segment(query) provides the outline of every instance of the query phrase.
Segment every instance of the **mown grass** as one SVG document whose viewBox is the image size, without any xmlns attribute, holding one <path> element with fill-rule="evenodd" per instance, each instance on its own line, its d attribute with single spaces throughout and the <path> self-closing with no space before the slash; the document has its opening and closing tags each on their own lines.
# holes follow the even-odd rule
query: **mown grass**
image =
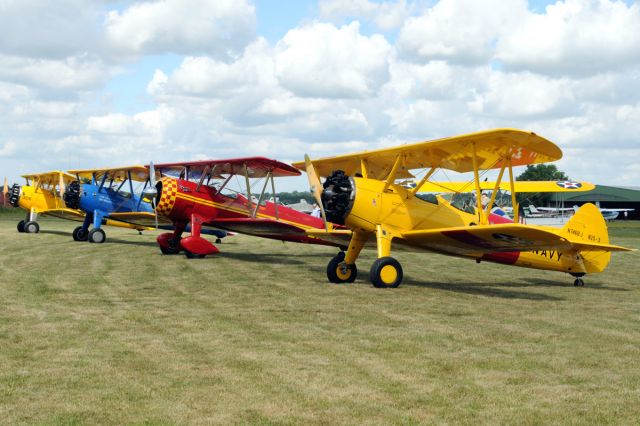
<svg viewBox="0 0 640 426">
<path fill-rule="evenodd" d="M 153 231 L 141 236 L 132 231 L 108 228 L 105 245 L 73 242 L 69 234 L 74 223 L 43 219 L 39 235 L 18 234 L 15 230 L 18 215 L 0 215 L 0 418 L 3 424 L 35 423 L 42 424 L 246 424 L 410 424 L 427 423 L 480 424 L 633 424 L 640 416 L 640 288 L 636 285 L 640 252 L 615 254 L 609 269 L 601 275 L 587 276 L 585 288 L 573 288 L 571 277 L 562 274 L 473 262 L 424 253 L 396 255 L 405 268 L 405 283 L 396 290 L 376 290 L 365 279 L 374 254 L 367 251 L 359 260 L 360 278 L 352 285 L 328 285 L 324 270 L 335 249 L 291 244 L 240 236 L 225 239 L 220 256 L 190 261 L 181 256 L 162 256 L 155 244 Z M 640 248 L 640 225 L 630 222 L 612 225 L 613 243 Z"/>
</svg>

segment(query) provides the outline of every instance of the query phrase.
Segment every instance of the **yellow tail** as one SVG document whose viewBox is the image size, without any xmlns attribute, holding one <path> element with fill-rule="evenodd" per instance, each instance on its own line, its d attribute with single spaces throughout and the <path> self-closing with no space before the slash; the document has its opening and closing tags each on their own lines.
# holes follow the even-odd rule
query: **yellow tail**
<svg viewBox="0 0 640 426">
<path fill-rule="evenodd" d="M 615 246 L 609 246 L 609 237 L 606 223 L 599 209 L 594 204 L 588 203 L 581 206 L 562 229 L 564 236 L 574 244 L 578 253 L 577 264 L 581 259 L 585 273 L 592 273 L 601 272 L 606 268 L 610 261 L 611 255 L 610 250 L 618 248 Z"/>
</svg>

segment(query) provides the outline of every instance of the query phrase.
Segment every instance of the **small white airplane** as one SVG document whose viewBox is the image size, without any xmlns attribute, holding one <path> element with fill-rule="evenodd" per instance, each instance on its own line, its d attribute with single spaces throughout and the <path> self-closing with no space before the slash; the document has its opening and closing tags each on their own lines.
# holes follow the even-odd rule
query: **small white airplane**
<svg viewBox="0 0 640 426">
<path fill-rule="evenodd" d="M 547 219 L 554 218 L 558 218 L 562 220 L 558 223 L 565 223 L 567 219 L 575 213 L 580 206 L 575 205 L 569 208 L 547 207 L 536 207 L 530 204 L 528 207 L 530 214 L 525 216 L 526 219 L 543 218 Z M 598 201 L 596 205 L 599 209 L 605 220 L 611 221 L 617 218 L 621 212 L 630 212 L 636 210 L 632 208 L 601 208 Z"/>
</svg>

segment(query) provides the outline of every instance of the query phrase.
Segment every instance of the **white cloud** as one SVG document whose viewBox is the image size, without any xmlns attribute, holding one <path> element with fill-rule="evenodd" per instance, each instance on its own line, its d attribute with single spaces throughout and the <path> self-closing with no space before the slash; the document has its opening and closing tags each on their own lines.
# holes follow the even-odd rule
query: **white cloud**
<svg viewBox="0 0 640 426">
<path fill-rule="evenodd" d="M 140 2 L 134 4 L 122 12 L 114 11 L 109 12 L 106 22 L 106 37 L 114 50 L 135 55 L 166 53 L 191 54 L 206 53 L 217 58 L 227 59 L 236 55 L 252 40 L 255 34 L 255 7 L 244 0 L 160 0 L 153 2 Z"/>
<path fill-rule="evenodd" d="M 0 4 L 0 26 L 2 33 L 0 40 L 0 52 L 8 55 L 37 57 L 50 59 L 71 57 L 98 48 L 101 44 L 101 37 L 100 26 L 102 18 L 101 1 L 91 0 L 63 0 L 49 1 L 27 0 L 3 0 Z"/>
<path fill-rule="evenodd" d="M 525 70 L 547 74 L 580 75 L 588 75 L 614 69 L 620 69 L 640 62 L 640 7 L 637 3 L 627 6 L 623 1 L 595 0 L 568 0 L 547 6 L 545 14 L 528 14 L 519 25 L 513 28 L 513 33 L 508 36 L 502 36 L 497 44 L 496 55 L 510 69 Z"/>
<path fill-rule="evenodd" d="M 74 56 L 63 59 L 47 59 L 0 55 L 0 80 L 28 86 L 28 87 L 63 91 L 74 91 L 101 88 L 116 71 L 105 65 L 100 59 L 83 56 Z"/>
<path fill-rule="evenodd" d="M 495 41 L 502 35 L 508 34 L 527 13 L 526 0 L 487 0 L 483 1 L 469 0 L 441 0 L 421 16 L 407 18 L 401 30 L 397 44 L 398 51 L 404 59 L 417 62 L 423 62 L 431 60 L 445 60 L 455 64 L 474 65 L 488 63 L 492 58 Z"/>
<path fill-rule="evenodd" d="M 360 34 L 357 21 L 339 28 L 331 24 L 315 23 L 291 30 L 277 43 L 275 60 L 276 74 L 282 86 L 299 96 L 329 98 L 367 98 L 375 95 L 379 89 L 389 78 L 388 63 L 391 47 L 383 36 L 377 35 L 367 37 Z"/>
<path fill-rule="evenodd" d="M 339 23 L 349 18 L 361 19 L 374 22 L 381 30 L 390 30 L 400 27 L 406 18 L 410 14 L 412 7 L 407 5 L 405 0 L 390 2 L 385 1 L 380 3 L 367 0 L 320 0 L 319 7 L 320 16 L 331 21 Z"/>
</svg>

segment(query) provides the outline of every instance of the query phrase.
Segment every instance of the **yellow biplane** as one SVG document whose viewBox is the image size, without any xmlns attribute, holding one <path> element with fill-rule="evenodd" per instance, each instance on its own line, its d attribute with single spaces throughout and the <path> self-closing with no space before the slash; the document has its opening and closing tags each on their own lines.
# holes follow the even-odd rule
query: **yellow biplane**
<svg viewBox="0 0 640 426">
<path fill-rule="evenodd" d="M 26 179 L 26 185 L 14 184 L 9 192 L 9 201 L 12 206 L 22 208 L 27 211 L 26 218 L 18 223 L 17 228 L 19 232 L 38 233 L 40 228 L 37 220 L 39 213 L 54 217 L 81 222 L 85 219 L 85 213 L 80 210 L 66 207 L 63 197 L 67 186 L 77 178 L 73 175 L 62 171 L 52 171 L 44 173 L 25 175 L 21 176 Z M 147 228 L 123 223 L 118 221 L 106 220 L 107 225 L 138 229 L 142 230 Z"/>
<path fill-rule="evenodd" d="M 584 274 L 604 271 L 609 262 L 611 251 L 625 251 L 629 249 L 609 244 L 607 225 L 594 204 L 584 204 L 562 229 L 527 225 L 490 213 L 505 172 L 509 175 L 509 186 L 514 206 L 516 194 L 513 167 L 559 160 L 563 154 L 555 144 L 533 133 L 512 129 L 498 129 L 396 147 L 314 160 L 306 156 L 304 161 L 293 165 L 307 172 L 312 191 L 317 201 L 326 224 L 325 230 L 307 232 L 312 235 L 326 239 L 348 241 L 348 249 L 331 259 L 327 267 L 327 277 L 331 283 L 353 282 L 357 274 L 356 260 L 367 242 L 375 242 L 378 257 L 370 269 L 370 279 L 375 287 L 397 287 L 403 280 L 403 270 L 399 262 L 391 256 L 391 247 L 415 250 L 425 250 L 450 255 L 525 267 L 566 272 L 575 277 L 574 285 L 582 287 Z M 476 205 L 473 213 L 461 210 L 440 196 L 418 198 L 418 192 L 440 168 L 462 173 L 473 172 Z M 491 198 L 485 207 L 481 202 L 482 189 L 479 172 L 492 169 L 500 170 L 494 185 Z M 412 171 L 423 169 L 425 173 L 413 190 L 396 184 L 397 180 L 416 179 Z M 333 228 L 330 222 L 345 225 L 347 230 Z M 320 181 L 320 176 L 327 176 L 323 185 Z"/>
</svg>

